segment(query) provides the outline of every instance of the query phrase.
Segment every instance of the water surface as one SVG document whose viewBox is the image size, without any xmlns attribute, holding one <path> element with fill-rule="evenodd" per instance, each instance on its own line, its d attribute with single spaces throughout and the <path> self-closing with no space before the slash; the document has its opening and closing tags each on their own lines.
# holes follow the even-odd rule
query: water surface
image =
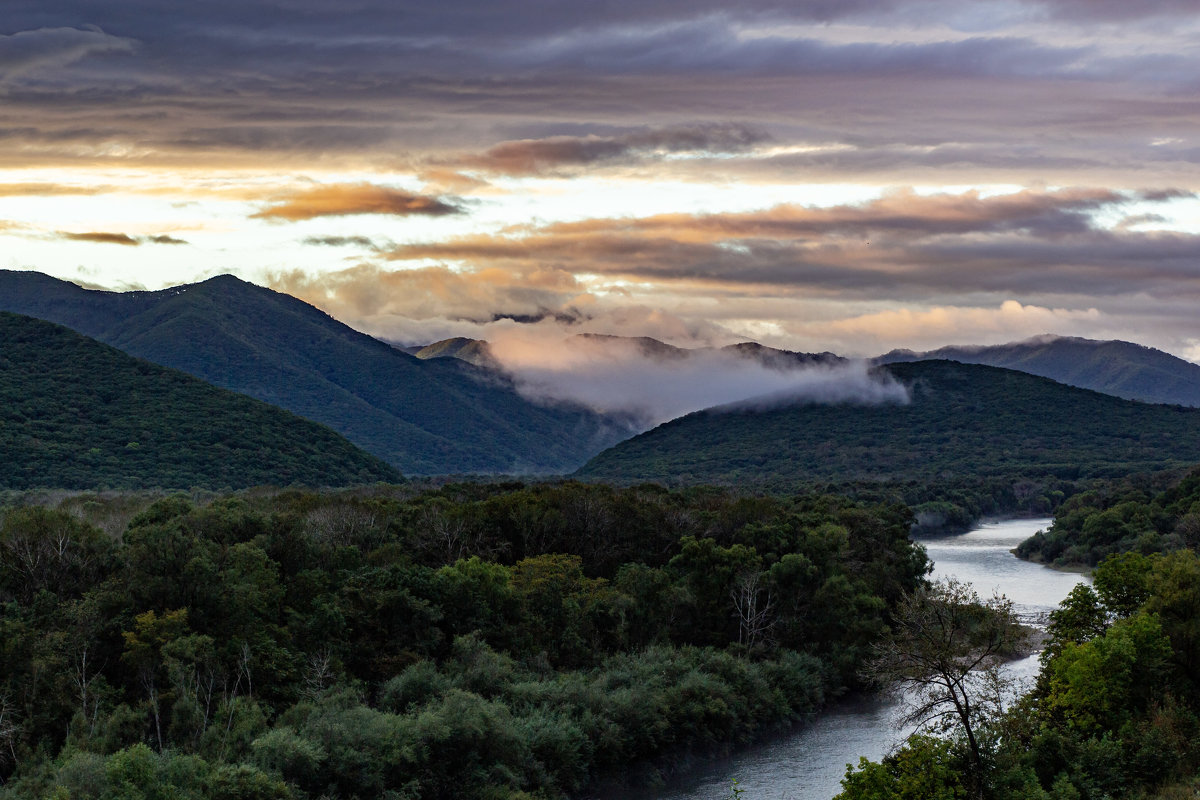
<svg viewBox="0 0 1200 800">
<path fill-rule="evenodd" d="M 900 709 L 897 703 L 876 699 L 858 699 L 838 704 L 820 715 L 815 721 L 788 735 L 705 765 L 675 782 L 666 791 L 624 794 L 632 800 L 728 800 L 733 778 L 751 800 L 828 800 L 839 792 L 847 763 L 857 764 L 860 757 L 878 760 L 910 733 L 898 727 Z M 1032 623 L 1043 619 L 1084 577 L 1019 560 L 1010 552 L 1017 544 L 1050 524 L 1050 519 L 1022 519 L 983 524 L 962 535 L 921 539 L 934 563 L 933 579 L 952 577 L 971 584 L 983 598 L 998 592 L 1013 601 L 1017 613 Z M 1009 664 L 1010 674 L 1028 681 L 1037 674 L 1037 655 Z"/>
</svg>

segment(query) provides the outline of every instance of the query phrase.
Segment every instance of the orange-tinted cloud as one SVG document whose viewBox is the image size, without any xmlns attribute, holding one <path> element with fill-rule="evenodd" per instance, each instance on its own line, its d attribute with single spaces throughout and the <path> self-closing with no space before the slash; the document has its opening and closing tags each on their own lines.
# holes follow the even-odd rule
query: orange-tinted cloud
<svg viewBox="0 0 1200 800">
<path fill-rule="evenodd" d="M 86 187 L 55 183 L 43 182 L 25 182 L 23 183 L 0 183 L 0 197 L 34 197 L 88 195 L 96 195 L 114 191 L 116 187 L 110 186 L 90 186 Z"/>
<path fill-rule="evenodd" d="M 483 269 L 471 272 L 459 272 L 443 267 L 388 271 L 373 265 L 361 265 L 334 273 L 312 274 L 296 271 L 272 273 L 267 278 L 271 287 L 303 299 L 342 319 L 374 320 L 386 330 L 386 320 L 397 318 L 424 320 L 439 318 L 485 323 L 499 317 L 521 317 L 534 318 L 557 312 L 586 291 L 574 277 L 565 271 L 546 268 L 534 268 L 529 270 Z"/>
<path fill-rule="evenodd" d="M 436 197 L 421 195 L 366 183 L 329 185 L 296 192 L 251 216 L 257 218 L 291 221 L 305 220 L 320 217 L 365 214 L 378 214 L 398 216 L 443 216 L 463 213 L 460 207 Z"/>
<path fill-rule="evenodd" d="M 141 244 L 140 240 L 123 233 L 101 232 L 88 232 L 78 233 L 62 232 L 58 235 L 66 240 L 97 243 L 114 244 L 129 246 L 137 246 Z"/>
<path fill-rule="evenodd" d="M 125 233 L 109 232 L 83 232 L 79 233 L 65 232 L 58 232 L 57 236 L 65 240 L 107 244 L 113 244 L 127 246 L 139 246 L 143 244 L 188 244 L 185 240 L 180 239 L 167 235 L 156 235 L 135 237 Z"/>
<path fill-rule="evenodd" d="M 1083 287 L 1099 295 L 1136 291 L 1156 293 L 1187 291 L 1199 294 L 1194 265 L 1200 256 L 1200 236 L 1107 229 L 1095 222 L 1096 213 L 1118 211 L 1126 204 L 1155 198 L 1096 188 L 986 196 L 973 192 L 927 196 L 910 192 L 896 193 L 862 205 L 819 208 L 784 205 L 762 211 L 698 215 L 670 214 L 638 218 L 607 218 L 511 228 L 496 234 L 477 234 L 435 242 L 402 244 L 385 255 L 396 261 L 431 259 L 454 262 L 472 269 L 495 268 L 528 270 L 545 265 L 569 272 L 664 284 L 735 288 L 841 293 L 857 296 L 928 298 L 931 292 L 989 292 L 1025 296 L 1027 292 L 1076 293 Z"/>
<path fill-rule="evenodd" d="M 684 241 L 716 241 L 734 238 L 793 238 L 811 235 L 840 236 L 860 236 L 875 233 L 903 236 L 927 236 L 945 234 L 992 233 L 1021 230 L 1045 235 L 1081 231 L 1090 227 L 1090 212 L 1128 201 L 1131 197 L 1108 189 L 1068 189 L 1051 192 L 1023 191 L 1010 194 L 985 197 L 975 190 L 957 194 L 922 195 L 909 190 L 892 192 L 870 203 L 829 207 L 779 206 L 762 211 L 702 215 L 666 214 L 636 219 L 599 219 L 545 226 L 542 233 L 563 235 L 609 233 L 635 233 L 641 235 L 668 235 Z"/>
</svg>

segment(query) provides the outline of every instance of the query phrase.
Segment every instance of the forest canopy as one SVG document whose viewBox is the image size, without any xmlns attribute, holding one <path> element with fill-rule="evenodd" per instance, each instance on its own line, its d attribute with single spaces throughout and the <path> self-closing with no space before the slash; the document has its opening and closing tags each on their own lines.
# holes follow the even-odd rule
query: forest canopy
<svg viewBox="0 0 1200 800">
<path fill-rule="evenodd" d="M 898 600 L 923 582 L 928 560 L 907 536 L 912 517 L 904 507 L 866 505 L 828 496 L 767 497 L 707 489 L 670 492 L 651 486 L 622 489 L 566 483 L 554 485 L 453 485 L 417 493 L 401 487 L 339 492 L 255 492 L 211 497 L 86 495 L 40 505 L 9 504 L 0 525 L 0 797 L 378 797 L 557 798 L 643 762 L 662 768 L 685 754 L 724 749 L 804 717 L 850 686 Z"/>
</svg>

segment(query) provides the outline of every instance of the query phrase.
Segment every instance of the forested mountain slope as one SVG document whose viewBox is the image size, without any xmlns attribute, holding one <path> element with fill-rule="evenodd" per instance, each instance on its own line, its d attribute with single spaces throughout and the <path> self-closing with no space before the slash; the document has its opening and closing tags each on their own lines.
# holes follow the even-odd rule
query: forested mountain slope
<svg viewBox="0 0 1200 800">
<path fill-rule="evenodd" d="M 667 423 L 605 451 L 578 471 L 582 477 L 623 481 L 736 482 L 781 486 L 814 481 L 854 481 L 953 480 L 964 476 L 1021 475 L 1069 478 L 1126 474 L 1200 461 L 1200 410 L 1134 402 L 1068 386 L 1017 371 L 943 361 L 898 363 L 879 368 L 910 388 L 911 403 L 882 405 L 793 403 L 741 404 L 694 413 Z"/>
<path fill-rule="evenodd" d="M 243 487 L 262 484 L 331 486 L 399 480 L 397 470 L 359 449 L 329 429 L 262 402 L 215 387 L 193 377 L 143 361 L 57 325 L 28 317 L 0 312 L 0 488 L 138 488 Z"/>
<path fill-rule="evenodd" d="M 526 400 L 500 378 L 452 358 L 423 361 L 346 326 L 301 300 L 224 275 L 196 284 L 152 292 L 109 292 L 89 290 L 36 273 L 0 271 L 0 308 L 60 323 L 142 358 L 182 370 L 217 385 L 266 401 L 328 426 L 404 472 L 414 474 L 482 472 L 561 472 L 570 470 L 626 434 L 625 428 L 579 407 L 539 405 Z"/>
<path fill-rule="evenodd" d="M 1045 377 L 1070 385 L 1146 402 L 1200 406 L 1200 366 L 1155 349 L 1123 341 L 1102 341 L 1073 337 L 1053 337 L 1047 336 L 1010 344 L 987 347 L 947 347 L 924 353 L 901 350 L 893 351 L 876 359 L 877 363 L 940 359 L 1009 368 Z"/>
</svg>

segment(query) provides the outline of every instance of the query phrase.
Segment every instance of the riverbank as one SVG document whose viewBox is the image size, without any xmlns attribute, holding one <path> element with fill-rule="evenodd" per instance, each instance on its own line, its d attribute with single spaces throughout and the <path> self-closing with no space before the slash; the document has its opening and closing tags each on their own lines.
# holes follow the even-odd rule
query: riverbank
<svg viewBox="0 0 1200 800">
<path fill-rule="evenodd" d="M 898 726 L 903 713 L 899 703 L 884 697 L 868 698 L 856 697 L 828 707 L 810 723 L 775 740 L 756 745 L 697 769 L 693 774 L 670 781 L 667 789 L 632 792 L 622 796 L 628 800 L 724 800 L 730 796 L 731 781 L 736 778 L 747 796 L 760 800 L 829 800 L 840 791 L 847 764 L 857 764 L 860 757 L 878 761 L 912 731 Z M 1001 519 L 977 525 L 966 533 L 920 538 L 934 564 L 933 579 L 952 577 L 972 584 L 980 595 L 988 596 L 994 591 L 1008 596 L 1024 620 L 1041 621 L 1084 577 L 1076 573 L 1065 573 L 1017 559 L 1011 552 L 1015 545 L 1051 521 L 1047 517 Z M 1020 681 L 1031 683 L 1039 666 L 1036 652 L 1006 664 L 1006 671 Z"/>
</svg>

